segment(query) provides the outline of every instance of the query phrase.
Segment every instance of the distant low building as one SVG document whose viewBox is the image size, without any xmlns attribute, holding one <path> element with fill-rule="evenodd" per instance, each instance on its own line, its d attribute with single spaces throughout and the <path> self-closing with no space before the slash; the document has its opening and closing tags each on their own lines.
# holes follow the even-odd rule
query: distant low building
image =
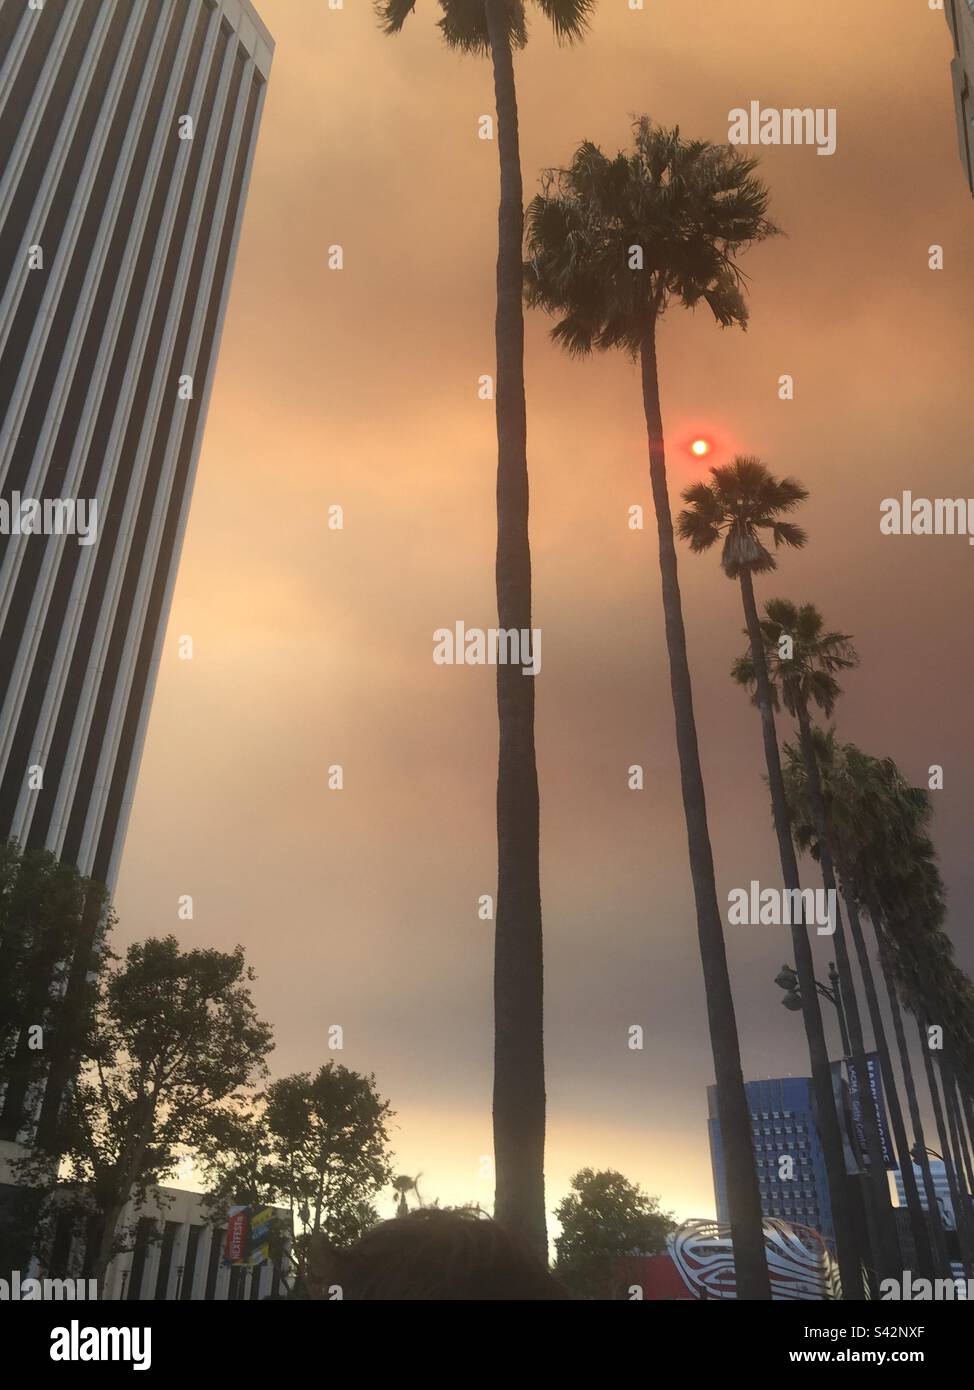
<svg viewBox="0 0 974 1390">
<path fill-rule="evenodd" d="M 144 1206 L 128 1205 L 119 1227 L 129 1233 L 129 1249 L 115 1257 L 109 1265 L 100 1297 L 109 1300 L 142 1301 L 205 1301 L 256 1300 L 287 1295 L 291 1282 L 286 1251 L 253 1266 L 225 1262 L 227 1212 L 215 1221 L 201 1194 L 178 1188 L 160 1187 L 152 1189 Z M 13 1221 L 18 1201 L 24 1194 L 9 1166 L 18 1157 L 17 1146 L 0 1143 L 0 1279 L 49 1277 L 90 1280 L 95 1256 L 93 1228 L 81 1217 L 60 1216 L 49 1239 L 42 1268 L 33 1251 L 33 1238 L 29 1230 L 24 1238 L 15 1238 Z M 292 1232 L 290 1212 L 283 1208 L 270 1209 L 288 1242 Z"/>
<path fill-rule="evenodd" d="M 149 1301 L 200 1301 L 253 1300 L 285 1295 L 290 1287 L 284 1259 L 248 1267 L 224 1262 L 226 1224 L 214 1225 L 204 1209 L 201 1195 L 184 1190 L 161 1188 L 162 1201 L 153 1193 L 148 1204 L 137 1213 L 131 1209 L 126 1220 L 135 1227 L 134 1249 L 116 1257 L 108 1267 L 103 1297 L 107 1299 Z M 282 1209 L 274 1209 L 281 1222 L 290 1230 L 290 1214 Z"/>
<path fill-rule="evenodd" d="M 941 1160 L 931 1159 L 929 1164 L 936 1197 L 945 1230 L 952 1231 L 956 1229 L 956 1221 L 953 1208 L 953 1204 L 944 1164 Z M 914 1163 L 913 1168 L 922 1208 L 928 1210 L 927 1196 L 921 1167 Z M 901 1173 L 897 1170 L 894 1175 L 898 1206 L 906 1207 L 905 1189 Z"/>
<path fill-rule="evenodd" d="M 974 195 L 974 0 L 946 0 L 945 13 L 953 36 L 955 54 L 951 66 L 960 157 L 965 171 L 970 190 Z"/>
<path fill-rule="evenodd" d="M 965 1273 L 960 1258 L 960 1250 L 953 1202 L 943 1161 L 931 1158 L 930 1167 L 937 1204 L 940 1210 L 941 1220 L 945 1235 L 947 1253 L 955 1277 L 964 1279 Z M 900 1239 L 905 1268 L 918 1269 L 918 1263 L 907 1210 L 905 1190 L 901 1174 L 898 1170 L 894 1175 L 896 1187 L 897 1205 L 896 1213 L 900 1232 Z M 923 1211 L 928 1212 L 928 1202 L 921 1167 L 914 1163 L 914 1173 Z M 974 1212 L 974 1201 L 966 1192 L 966 1188 L 961 1184 L 960 1192 L 967 1196 L 967 1201 Z"/>
</svg>

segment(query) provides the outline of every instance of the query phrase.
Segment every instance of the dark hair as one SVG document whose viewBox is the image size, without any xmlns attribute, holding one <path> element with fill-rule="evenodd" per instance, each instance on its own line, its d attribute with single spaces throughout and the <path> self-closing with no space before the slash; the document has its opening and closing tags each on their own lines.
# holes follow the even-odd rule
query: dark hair
<svg viewBox="0 0 974 1390">
<path fill-rule="evenodd" d="M 322 1235 L 313 1240 L 307 1281 L 310 1298 L 329 1299 L 337 1285 L 343 1300 L 564 1300 L 570 1295 L 524 1242 L 473 1209 L 420 1209 L 377 1225 L 348 1250 L 336 1250 Z"/>
</svg>

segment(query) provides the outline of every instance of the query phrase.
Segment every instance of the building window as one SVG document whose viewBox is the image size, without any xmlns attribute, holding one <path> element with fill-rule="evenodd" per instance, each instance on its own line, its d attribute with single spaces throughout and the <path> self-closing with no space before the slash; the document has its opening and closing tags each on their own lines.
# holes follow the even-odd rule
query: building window
<svg viewBox="0 0 974 1390">
<path fill-rule="evenodd" d="M 211 1242 L 204 1299 L 208 1301 L 215 1299 L 215 1295 L 217 1279 L 220 1269 L 223 1244 L 226 1237 L 226 1229 L 212 1228 L 211 1233 Z"/>
<path fill-rule="evenodd" d="M 130 1275 L 125 1297 L 127 1301 L 135 1301 L 140 1298 L 150 1236 L 154 1233 L 154 1223 L 151 1218 L 141 1217 L 137 1225 Z"/>
<path fill-rule="evenodd" d="M 180 1277 L 179 1290 L 177 1296 L 180 1300 L 191 1300 L 200 1240 L 204 1227 L 194 1223 L 190 1228 L 184 1265 Z"/>
<path fill-rule="evenodd" d="M 165 1301 L 167 1296 L 174 1244 L 176 1236 L 180 1228 L 180 1223 L 166 1220 L 165 1224 L 154 1296 L 156 1300 Z"/>
</svg>

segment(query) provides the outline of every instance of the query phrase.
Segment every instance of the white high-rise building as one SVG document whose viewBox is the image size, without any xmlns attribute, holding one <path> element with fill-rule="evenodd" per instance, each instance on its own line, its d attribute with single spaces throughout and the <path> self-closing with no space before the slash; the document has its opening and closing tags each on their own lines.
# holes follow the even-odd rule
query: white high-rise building
<svg viewBox="0 0 974 1390">
<path fill-rule="evenodd" d="M 0 835 L 52 851 L 96 879 L 113 886 L 133 793 L 194 478 L 274 44 L 249 0 L 52 0 L 33 8 L 23 0 L 0 0 L 0 778 Z M 62 534 L 17 534 L 39 523 Z"/>
<path fill-rule="evenodd" d="M 113 888 L 136 780 L 212 384 L 274 44 L 248 0 L 0 0 L 0 839 L 16 838 L 25 849 L 44 848 Z M 0 1097 L 0 1141 L 17 1141 L 26 1105 L 24 1085 L 12 1085 Z M 93 942 L 81 935 L 74 954 L 86 962 Z"/>
</svg>

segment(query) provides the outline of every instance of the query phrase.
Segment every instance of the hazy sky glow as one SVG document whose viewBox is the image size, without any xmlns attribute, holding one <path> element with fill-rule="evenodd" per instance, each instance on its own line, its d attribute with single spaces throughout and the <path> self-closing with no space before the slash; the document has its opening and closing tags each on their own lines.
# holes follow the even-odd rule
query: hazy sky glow
<svg viewBox="0 0 974 1390">
<path fill-rule="evenodd" d="M 175 930 L 188 945 L 244 945 L 258 973 L 257 1001 L 276 1029 L 275 1072 L 314 1069 L 327 1058 L 327 1025 L 344 1025 L 344 1065 L 371 1072 L 397 1112 L 397 1163 L 444 1203 L 493 1198 L 479 1162 L 491 1150 L 491 937 L 476 900 L 495 889 L 493 670 L 433 666 L 434 628 L 493 623 L 495 424 L 476 382 L 492 369 L 497 146 L 477 139 L 477 118 L 493 110 L 489 64 L 446 51 L 424 0 L 398 40 L 381 36 L 366 1 L 257 0 L 277 51 L 193 507 L 117 899 L 120 942 Z M 907 489 L 928 497 L 971 496 L 974 213 L 957 156 L 945 18 L 921 0 L 651 1 L 642 13 L 602 0 L 585 45 L 559 50 L 536 13 L 531 45 L 517 60 L 526 195 L 587 136 L 611 153 L 627 143 L 630 115 L 645 112 L 694 136 L 725 140 L 730 108 L 748 105 L 836 107 L 838 146 L 831 158 L 804 146 L 761 151 L 775 218 L 788 234 L 748 254 L 752 324 L 747 334 L 716 329 L 704 312 L 667 318 L 659 345 L 672 492 L 740 450 L 811 488 L 801 519 L 812 540 L 758 591 L 817 603 L 829 624 L 854 634 L 863 657 L 837 713 L 840 733 L 925 780 L 930 763 L 946 768 L 936 823 L 960 961 L 974 969 L 969 935 L 973 550 L 962 537 L 881 537 L 879 501 Z M 637 372 L 622 356 L 572 363 L 548 343 L 545 319 L 531 315 L 526 349 L 536 620 L 545 636 L 537 696 L 547 983 L 550 1208 L 579 1166 L 618 1167 L 684 1216 L 713 1212 L 704 1089 L 712 1077 L 675 752 L 653 528 L 627 530 L 628 506 L 652 507 Z M 779 881 L 756 714 L 726 674 L 743 641 L 738 592 L 709 557 L 682 552 L 681 574 L 720 895 L 753 879 Z M 727 929 L 746 1077 L 808 1073 L 801 1021 L 781 1008 L 772 978 L 790 954 L 786 927 Z M 628 791 L 626 768 L 643 763 L 647 789 Z M 194 895 L 195 921 L 177 922 L 177 897 Z M 327 767 L 344 765 L 345 791 L 327 791 Z M 795 401 L 777 399 L 780 374 L 795 375 Z M 329 244 L 344 245 L 345 270 L 327 270 Z M 177 636 L 193 634 L 196 659 L 178 660 Z M 945 270 L 928 270 L 929 244 L 945 246 Z M 345 531 L 326 528 L 331 503 L 345 507 Z M 628 1051 L 627 1028 L 645 1027 L 645 1051 Z M 689 450 L 700 436 L 714 446 L 703 460 Z"/>
</svg>

